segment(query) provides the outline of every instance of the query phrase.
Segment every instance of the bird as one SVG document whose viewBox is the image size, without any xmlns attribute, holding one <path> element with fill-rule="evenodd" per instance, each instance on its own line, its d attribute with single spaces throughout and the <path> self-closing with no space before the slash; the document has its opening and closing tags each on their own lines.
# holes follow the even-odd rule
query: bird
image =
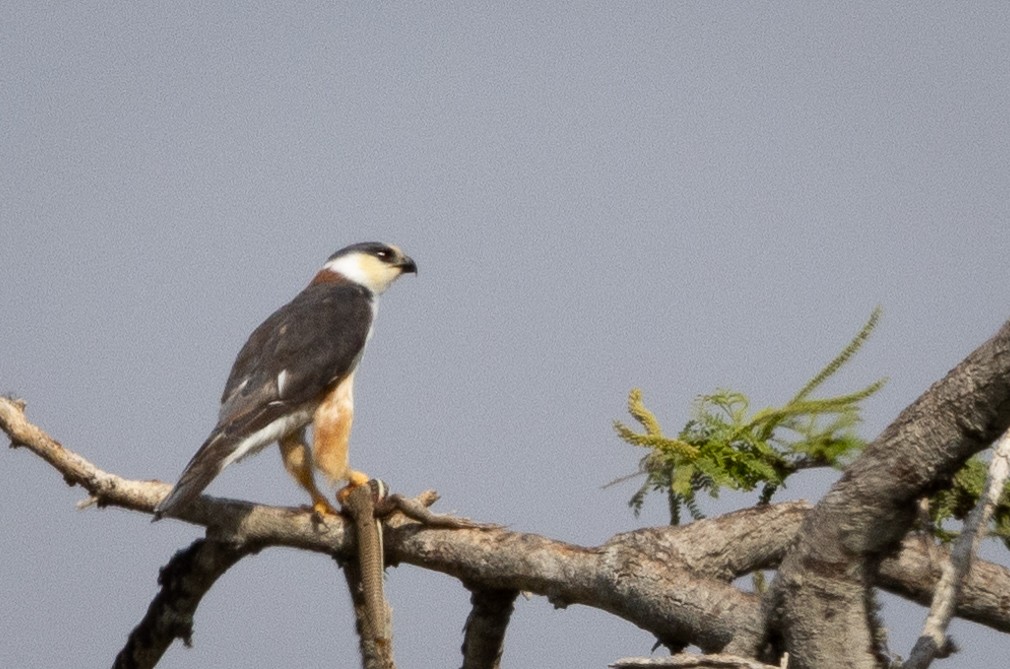
<svg viewBox="0 0 1010 669">
<path fill-rule="evenodd" d="M 370 480 L 368 476 L 349 467 L 348 446 L 353 416 L 353 388 L 355 373 L 372 332 L 380 295 L 402 274 L 417 274 L 417 263 L 395 246 L 377 242 L 363 242 L 347 246 L 332 254 L 306 287 L 288 303 L 275 311 L 252 332 L 233 364 L 224 389 L 216 425 L 184 469 L 173 489 L 154 508 L 154 520 L 173 514 L 195 499 L 225 467 L 278 442 L 285 468 L 310 495 L 314 512 L 337 514 L 316 483 L 313 469 L 318 469 L 332 486 L 347 480 L 343 493 Z M 312 449 L 307 444 L 305 432 L 312 425 Z"/>
</svg>

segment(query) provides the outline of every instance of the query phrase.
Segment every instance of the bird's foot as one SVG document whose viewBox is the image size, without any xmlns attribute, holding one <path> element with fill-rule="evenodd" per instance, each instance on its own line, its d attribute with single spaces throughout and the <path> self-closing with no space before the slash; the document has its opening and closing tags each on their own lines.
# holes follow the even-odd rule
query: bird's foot
<svg viewBox="0 0 1010 669">
<path fill-rule="evenodd" d="M 320 516 L 331 515 L 335 516 L 339 515 L 339 511 L 323 497 L 314 500 L 311 509 L 313 513 Z"/>
<path fill-rule="evenodd" d="M 490 530 L 501 529 L 502 525 L 480 523 L 466 518 L 445 514 L 434 513 L 428 508 L 438 500 L 439 496 L 434 490 L 429 490 L 413 499 L 397 494 L 388 494 L 379 496 L 376 502 L 375 517 L 385 517 L 397 512 L 428 527 L 446 529 L 471 529 Z"/>
<path fill-rule="evenodd" d="M 350 494 L 355 488 L 368 484 L 370 477 L 366 474 L 362 472 L 351 470 L 347 476 L 348 484 L 339 490 L 336 495 L 336 499 L 342 506 L 346 506 L 347 500 Z"/>
</svg>

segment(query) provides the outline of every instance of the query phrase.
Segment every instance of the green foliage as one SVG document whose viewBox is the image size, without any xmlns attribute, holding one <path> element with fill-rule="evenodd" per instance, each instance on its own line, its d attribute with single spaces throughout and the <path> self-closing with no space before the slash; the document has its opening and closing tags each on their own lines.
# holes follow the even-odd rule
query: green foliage
<svg viewBox="0 0 1010 669">
<path fill-rule="evenodd" d="M 751 414 L 748 397 L 738 392 L 722 389 L 696 399 L 689 420 L 675 437 L 665 435 L 655 414 L 645 406 L 640 389 L 632 389 L 629 395 L 628 410 L 642 431 L 615 420 L 614 429 L 624 442 L 649 449 L 639 466 L 646 479 L 628 503 L 638 515 L 648 493 L 654 491 L 666 494 L 672 524 L 679 524 L 685 511 L 693 520 L 704 517 L 698 499 L 701 492 L 715 498 L 723 487 L 743 492 L 760 489 L 759 503 L 767 503 L 793 472 L 812 467 L 844 467 L 866 444 L 856 433 L 861 402 L 879 390 L 885 382 L 881 379 L 857 391 L 828 398 L 812 398 L 814 392 L 845 365 L 866 341 L 880 319 L 880 309 L 875 309 L 866 324 L 844 349 L 783 406 L 766 408 Z M 986 479 L 988 464 L 975 456 L 953 477 L 950 486 L 929 499 L 929 530 L 943 541 L 952 541 L 959 533 L 949 527 L 952 520 L 963 521 L 977 504 Z M 1010 550 L 1010 483 L 1006 484 L 993 516 L 988 534 L 1000 539 Z"/>
<path fill-rule="evenodd" d="M 627 443 L 650 449 L 639 466 L 647 479 L 629 502 L 637 515 L 649 491 L 660 491 L 667 495 L 672 524 L 679 524 L 684 510 L 694 519 L 704 517 L 698 503 L 698 494 L 704 492 L 715 498 L 723 487 L 741 491 L 751 491 L 761 487 L 760 502 L 767 503 L 790 474 L 804 468 L 825 466 L 840 467 L 865 444 L 854 432 L 859 420 L 860 403 L 883 387 L 883 379 L 854 392 L 827 398 L 813 398 L 812 394 L 831 377 L 859 350 L 879 321 L 880 311 L 878 307 L 854 339 L 788 402 L 780 407 L 770 407 L 751 413 L 747 396 L 731 390 L 721 390 L 702 396 L 695 402 L 690 419 L 676 437 L 666 436 L 654 414 L 645 406 L 639 388 L 629 392 L 628 411 L 641 427 L 640 432 L 618 421 L 613 423 L 618 436 Z"/>
<path fill-rule="evenodd" d="M 982 493 L 987 474 L 988 465 L 978 457 L 972 457 L 953 478 L 950 488 L 941 491 L 930 499 L 929 512 L 933 533 L 943 541 L 952 541 L 958 536 L 958 532 L 949 530 L 944 527 L 948 520 L 954 519 L 963 521 L 976 505 Z M 991 535 L 1001 539 L 1006 547 L 1010 550 L 1010 482 L 1004 486 L 999 502 L 993 512 L 992 522 L 989 531 Z"/>
</svg>

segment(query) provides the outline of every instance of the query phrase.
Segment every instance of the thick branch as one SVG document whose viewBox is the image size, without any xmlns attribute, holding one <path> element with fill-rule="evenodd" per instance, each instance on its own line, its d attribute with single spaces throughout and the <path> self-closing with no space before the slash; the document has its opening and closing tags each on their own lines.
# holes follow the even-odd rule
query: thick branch
<svg viewBox="0 0 1010 669">
<path fill-rule="evenodd" d="M 927 669 L 934 658 L 939 657 L 948 647 L 946 631 L 953 616 L 966 576 L 975 557 L 982 537 L 987 531 L 992 514 L 998 503 L 1010 471 L 1010 432 L 1005 432 L 995 446 L 983 492 L 976 506 L 966 520 L 962 531 L 951 550 L 950 559 L 944 563 L 939 584 L 935 590 L 931 607 L 923 632 L 913 649 L 905 665 L 905 669 Z"/>
<path fill-rule="evenodd" d="M 970 456 L 987 447 L 1010 425 L 1010 321 L 1001 330 L 913 403 L 875 440 L 822 499 L 803 525 L 796 548 L 786 556 L 773 586 L 772 610 L 782 621 L 784 647 L 791 652 L 793 669 L 822 666 L 847 667 L 876 667 L 882 660 L 875 635 L 871 591 L 881 558 L 897 549 L 901 538 L 911 529 L 916 500 L 949 483 L 950 478 Z"/>
<path fill-rule="evenodd" d="M 528 591 L 550 597 L 556 604 L 581 603 L 611 611 L 674 645 L 692 643 L 717 651 L 731 639 L 756 644 L 761 628 L 761 610 L 755 597 L 729 586 L 731 579 L 757 569 L 775 567 L 792 544 L 810 506 L 795 502 L 748 509 L 679 527 L 646 528 L 619 535 L 600 547 L 586 548 L 496 528 L 470 528 L 436 517 L 446 528 L 433 528 L 396 513 L 389 518 L 384 534 L 386 562 L 404 562 L 458 576 L 469 588 Z M 306 510 L 265 506 L 204 496 L 179 511 L 179 519 L 209 528 L 207 535 L 239 545 L 292 547 L 352 559 L 353 539 L 345 521 L 329 518 L 323 523 Z M 18 403 L 0 397 L 0 426 L 15 442 L 43 455 L 70 483 L 84 485 L 101 505 L 114 505 L 149 513 L 170 487 L 158 481 L 132 481 L 102 472 L 89 462 L 64 448 L 26 420 Z M 928 602 L 946 551 L 914 536 L 906 540 L 899 554 L 881 563 L 881 586 L 917 601 Z M 983 561 L 972 566 L 957 614 L 1003 631 L 1010 631 L 1010 613 L 1002 593 L 1010 592 L 1010 570 Z"/>
<path fill-rule="evenodd" d="M 665 645 L 676 648 L 693 642 L 704 649 L 720 649 L 737 634 L 755 634 L 761 627 L 756 599 L 720 580 L 709 578 L 617 541 L 597 548 L 584 548 L 534 535 L 494 530 L 489 531 L 427 530 L 415 523 L 388 525 L 387 556 L 390 563 L 407 562 L 449 574 L 474 587 L 528 591 L 544 595 L 559 609 L 575 603 L 594 606 L 617 615 L 653 633 Z M 690 544 L 693 525 L 682 527 L 680 541 Z"/>
<path fill-rule="evenodd" d="M 877 584 L 883 589 L 924 605 L 928 606 L 940 577 L 942 566 L 949 558 L 949 550 L 926 537 L 911 536 L 902 541 L 900 552 L 884 560 L 880 565 Z M 999 631 L 1010 634 L 1010 569 L 990 562 L 974 561 L 962 585 L 961 595 L 956 604 L 956 615 Z"/>
<path fill-rule="evenodd" d="M 184 550 L 178 552 L 160 572 L 158 581 L 161 589 L 152 602 L 144 618 L 130 634 L 126 644 L 115 659 L 114 669 L 149 669 L 155 666 L 169 646 L 177 638 L 182 639 L 187 646 L 191 645 L 193 617 L 201 599 L 221 575 L 251 551 L 233 544 L 201 539 Z"/>
<path fill-rule="evenodd" d="M 499 669 L 504 647 L 504 640 L 518 591 L 510 590 L 474 589 L 471 596 L 472 609 L 464 625 L 464 641 L 461 649 L 463 656 L 462 669 Z"/>
<path fill-rule="evenodd" d="M 623 658 L 609 665 L 613 669 L 650 669 L 655 668 L 678 669 L 780 669 L 775 667 L 745 658 L 722 654 L 704 655 L 678 654 L 673 656 L 652 658 Z"/>
</svg>

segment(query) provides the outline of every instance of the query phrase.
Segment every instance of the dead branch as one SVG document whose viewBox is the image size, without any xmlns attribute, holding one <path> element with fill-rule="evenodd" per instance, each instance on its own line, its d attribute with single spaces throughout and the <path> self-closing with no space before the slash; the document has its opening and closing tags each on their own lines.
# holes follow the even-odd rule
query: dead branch
<svg viewBox="0 0 1010 669">
<path fill-rule="evenodd" d="M 187 548 L 176 553 L 160 572 L 158 582 L 161 588 L 151 603 L 145 616 L 129 636 L 126 644 L 115 659 L 114 669 L 150 669 L 154 667 L 175 638 L 182 639 L 186 646 L 191 646 L 193 616 L 199 603 L 218 578 L 242 558 L 252 552 L 249 548 L 229 543 L 200 539 Z"/>
<path fill-rule="evenodd" d="M 623 658 L 609 665 L 612 669 L 651 669 L 656 667 L 679 669 L 781 669 L 776 667 L 745 658 L 723 654 L 694 655 L 690 654 L 678 654 L 670 657 L 641 658 Z"/>
<path fill-rule="evenodd" d="M 905 664 L 905 669 L 927 669 L 936 657 L 941 657 L 950 646 L 945 633 L 953 616 L 965 578 L 978 551 L 979 544 L 988 527 L 991 516 L 998 503 L 1010 471 L 1010 432 L 1005 432 L 995 446 L 983 492 L 976 505 L 965 522 L 961 533 L 951 550 L 949 559 L 944 564 L 939 582 L 935 590 L 931 607 L 922 633 Z"/>
<path fill-rule="evenodd" d="M 578 602 L 610 611 L 649 631 L 671 648 L 692 642 L 707 650 L 721 650 L 733 641 L 757 644 L 763 633 L 763 613 L 757 598 L 728 584 L 733 578 L 757 569 L 774 568 L 793 545 L 810 506 L 795 502 L 748 509 L 679 527 L 646 528 L 616 536 L 600 547 L 587 548 L 491 526 L 470 527 L 464 522 L 446 522 L 447 528 L 428 526 L 394 511 L 383 528 L 386 564 L 405 562 L 456 576 L 472 589 L 527 591 L 547 597 L 559 607 Z M 323 521 L 304 509 L 273 507 L 203 496 L 179 511 L 178 519 L 207 527 L 208 537 L 241 546 L 287 546 L 350 559 L 354 537 L 345 520 L 326 517 Z M 25 418 L 23 405 L 0 397 L 0 426 L 14 442 L 42 456 L 71 484 L 82 485 L 100 506 L 113 505 L 149 513 L 170 487 L 158 481 L 130 481 L 102 471 L 83 458 L 66 449 Z M 929 600 L 945 550 L 912 536 L 903 543 L 901 551 L 881 564 L 880 585 L 917 601 Z M 1001 630 L 1010 630 L 1010 613 L 999 593 L 1010 592 L 1010 570 L 981 561 L 970 571 L 957 614 Z M 424 506 L 436 497 L 427 493 L 417 504 Z"/>
<path fill-rule="evenodd" d="M 504 647 L 505 634 L 514 608 L 514 602 L 519 593 L 513 590 L 489 589 L 474 589 L 471 596 L 472 608 L 464 626 L 464 641 L 461 649 L 463 656 L 462 669 L 499 669 Z"/>
<path fill-rule="evenodd" d="M 1010 424 L 1010 321 L 998 332 L 910 405 L 857 459 L 806 518 L 795 545 L 783 560 L 772 588 L 769 609 L 777 614 L 783 647 L 791 651 L 793 669 L 822 666 L 875 667 L 886 661 L 877 633 L 870 589 L 876 584 L 879 560 L 896 550 L 915 519 L 916 500 L 945 485 L 969 457 L 989 446 Z M 756 647 L 731 649 L 745 655 L 756 653 Z"/>
</svg>

